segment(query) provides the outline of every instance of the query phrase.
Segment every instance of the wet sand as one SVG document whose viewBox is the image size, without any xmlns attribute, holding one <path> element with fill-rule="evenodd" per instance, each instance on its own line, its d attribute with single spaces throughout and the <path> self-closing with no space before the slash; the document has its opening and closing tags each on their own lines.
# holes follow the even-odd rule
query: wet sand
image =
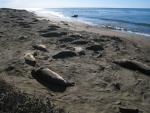
<svg viewBox="0 0 150 113">
<path fill-rule="evenodd" d="M 150 75 L 142 72 L 138 69 L 133 70 L 130 66 L 126 68 L 120 65 L 115 64 L 114 61 L 124 59 L 140 62 L 143 65 L 150 66 L 150 39 L 147 37 L 104 29 L 100 29 L 84 24 L 67 22 L 65 21 L 58 21 L 43 19 L 30 12 L 23 10 L 0 9 L 0 62 L 0 75 L 6 82 L 10 83 L 22 91 L 34 95 L 43 95 L 49 97 L 58 106 L 62 107 L 70 113 L 124 113 L 128 112 L 141 113 L 150 113 Z M 75 86 L 63 88 L 58 86 L 51 85 L 51 83 L 46 83 L 43 81 L 38 80 L 33 77 L 31 73 L 33 69 L 39 68 L 40 67 L 47 67 L 60 75 L 66 80 L 75 82 Z M 37 63 L 36 66 L 30 66 L 25 61 L 23 56 L 27 53 L 33 53 Z M 43 51 L 33 48 L 33 45 L 37 45 L 39 44 L 45 45 L 48 51 L 48 52 Z M 79 50 L 82 50 L 82 54 L 79 53 Z M 63 52 L 63 56 L 58 55 Z M 70 52 L 66 54 L 66 50 Z"/>
</svg>

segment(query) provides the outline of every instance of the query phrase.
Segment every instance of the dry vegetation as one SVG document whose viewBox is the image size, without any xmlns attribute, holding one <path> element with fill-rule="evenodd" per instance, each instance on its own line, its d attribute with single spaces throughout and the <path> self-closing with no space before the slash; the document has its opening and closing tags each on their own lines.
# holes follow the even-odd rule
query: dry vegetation
<svg viewBox="0 0 150 113">
<path fill-rule="evenodd" d="M 0 113 L 64 113 L 64 110 L 59 108 L 55 108 L 55 107 L 51 102 L 49 98 L 42 99 L 38 97 L 29 95 L 26 94 L 21 92 L 12 86 L 6 83 L 4 80 L 0 79 Z"/>
</svg>

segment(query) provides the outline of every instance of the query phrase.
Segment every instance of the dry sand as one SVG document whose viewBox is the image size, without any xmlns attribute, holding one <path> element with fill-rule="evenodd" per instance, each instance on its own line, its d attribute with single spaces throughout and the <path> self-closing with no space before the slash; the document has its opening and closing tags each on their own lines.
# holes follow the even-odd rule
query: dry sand
<svg viewBox="0 0 150 113">
<path fill-rule="evenodd" d="M 32 95 L 43 95 L 51 98 L 54 103 L 63 108 L 70 113 L 128 113 L 143 113 L 150 113 L 150 75 L 142 73 L 137 70 L 130 70 L 130 68 L 125 68 L 113 63 L 115 60 L 122 59 L 126 59 L 135 60 L 144 64 L 150 67 L 150 39 L 147 37 L 105 29 L 101 29 L 84 24 L 78 23 L 74 23 L 63 21 L 58 21 L 43 19 L 36 16 L 32 13 L 24 10 L 0 9 L 0 65 L 0 75 L 6 82 L 10 83 L 23 91 Z M 67 80 L 75 82 L 75 86 L 64 88 L 57 87 L 38 81 L 31 75 L 31 71 L 38 67 L 48 67 L 59 74 Z M 82 48 L 85 54 L 77 54 L 76 56 L 54 59 L 53 56 L 62 51 L 69 51 L 76 52 L 73 48 Z M 29 52 L 34 53 L 37 63 L 37 67 L 30 66 L 24 62 L 24 55 Z M 34 44 L 42 44 L 46 46 L 48 50 L 48 52 L 33 49 Z"/>
</svg>

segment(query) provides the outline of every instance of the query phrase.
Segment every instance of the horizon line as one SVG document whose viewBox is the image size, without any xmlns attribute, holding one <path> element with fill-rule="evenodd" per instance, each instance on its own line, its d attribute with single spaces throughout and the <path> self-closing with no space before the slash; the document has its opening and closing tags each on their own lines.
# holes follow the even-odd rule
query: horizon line
<svg viewBox="0 0 150 113">
<path fill-rule="evenodd" d="M 150 9 L 150 8 L 146 7 L 48 7 L 46 8 L 38 8 L 41 9 L 56 8 L 102 8 L 113 9 L 117 8 L 115 9 L 122 9 L 120 8 L 129 9 Z M 10 8 L 15 9 L 33 9 L 31 8 L 21 8 L 17 7 L 19 8 L 15 7 L 0 7 L 1 8 L 8 8 L 12 9 Z M 39 9 L 37 8 L 32 8 L 35 9 Z"/>
</svg>

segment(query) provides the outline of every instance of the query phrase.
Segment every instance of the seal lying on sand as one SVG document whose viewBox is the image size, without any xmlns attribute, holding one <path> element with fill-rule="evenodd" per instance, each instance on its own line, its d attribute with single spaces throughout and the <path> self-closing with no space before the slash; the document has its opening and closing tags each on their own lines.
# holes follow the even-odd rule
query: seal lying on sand
<svg viewBox="0 0 150 113">
<path fill-rule="evenodd" d="M 25 61 L 28 65 L 35 66 L 36 64 L 36 60 L 34 56 L 30 53 L 26 53 L 24 57 Z"/>
<path fill-rule="evenodd" d="M 56 31 L 58 32 L 50 32 L 42 33 L 41 36 L 46 37 L 60 37 L 64 35 L 67 35 L 67 32 L 60 32 Z"/>
<path fill-rule="evenodd" d="M 47 47 L 44 45 L 41 44 L 37 45 L 33 45 L 33 48 L 36 49 L 46 52 L 48 52 Z"/>
<path fill-rule="evenodd" d="M 37 70 L 33 70 L 32 73 L 33 77 L 37 79 L 38 80 L 39 79 L 49 84 L 53 84 L 62 86 L 66 87 L 67 86 L 74 86 L 74 82 L 69 82 L 63 79 L 60 75 L 53 71 L 48 68 L 41 68 Z"/>
<path fill-rule="evenodd" d="M 118 60 L 114 61 L 114 63 L 126 68 L 132 70 L 136 70 L 140 72 L 145 74 L 150 75 L 150 67 L 140 62 L 132 60 L 122 59 L 123 60 Z"/>
<path fill-rule="evenodd" d="M 54 59 L 62 59 L 76 56 L 78 55 L 74 52 L 72 51 L 62 51 L 58 53 L 55 55 L 51 57 Z"/>
<path fill-rule="evenodd" d="M 80 55 L 85 55 L 85 52 L 83 48 L 81 47 L 75 47 L 73 48 L 76 53 Z"/>
<path fill-rule="evenodd" d="M 120 113 L 139 113 L 140 112 L 139 109 L 135 108 L 129 108 L 123 107 L 119 107 L 119 109 Z"/>
<path fill-rule="evenodd" d="M 103 46 L 101 45 L 94 45 L 90 46 L 85 49 L 90 50 L 91 50 L 95 52 L 96 52 L 104 50 Z"/>
</svg>

